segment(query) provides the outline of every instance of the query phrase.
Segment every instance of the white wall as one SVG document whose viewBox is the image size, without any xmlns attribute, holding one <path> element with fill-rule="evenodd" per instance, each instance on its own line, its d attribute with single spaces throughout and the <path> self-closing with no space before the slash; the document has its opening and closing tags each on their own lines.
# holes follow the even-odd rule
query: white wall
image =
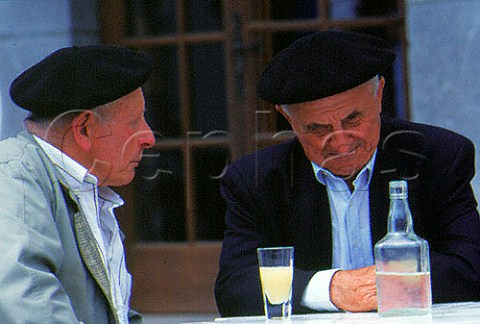
<svg viewBox="0 0 480 324">
<path fill-rule="evenodd" d="M 9 87 L 14 78 L 23 71 L 57 49 L 75 44 L 98 43 L 98 19 L 97 0 L 0 0 L 0 139 L 14 135 L 22 129 L 22 122 L 28 113 L 11 102 L 9 94 Z"/>
<path fill-rule="evenodd" d="M 475 143 L 477 159 L 476 166 L 477 173 L 480 172 L 480 158 L 479 154 L 480 140 L 479 114 L 480 108 L 480 1 L 472 0 L 407 0 L 407 35 L 409 42 L 409 52 L 408 57 L 410 76 L 410 93 L 411 115 L 413 120 L 441 126 L 455 131 L 468 137 Z M 477 175 L 472 182 L 478 202 L 480 197 L 480 176 Z"/>
</svg>

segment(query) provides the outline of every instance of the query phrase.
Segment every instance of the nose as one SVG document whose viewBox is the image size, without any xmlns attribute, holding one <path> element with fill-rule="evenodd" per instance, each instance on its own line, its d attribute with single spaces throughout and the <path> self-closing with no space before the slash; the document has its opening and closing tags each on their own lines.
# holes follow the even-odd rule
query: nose
<svg viewBox="0 0 480 324">
<path fill-rule="evenodd" d="M 139 142 L 140 146 L 144 149 L 150 148 L 154 145 L 156 141 L 153 132 L 146 121 L 144 121 L 144 126 L 139 137 Z"/>
<path fill-rule="evenodd" d="M 342 154 L 347 153 L 350 151 L 352 144 L 352 135 L 349 131 L 343 130 L 337 130 L 339 131 L 332 132 L 327 139 L 327 146 L 333 154 Z"/>
</svg>

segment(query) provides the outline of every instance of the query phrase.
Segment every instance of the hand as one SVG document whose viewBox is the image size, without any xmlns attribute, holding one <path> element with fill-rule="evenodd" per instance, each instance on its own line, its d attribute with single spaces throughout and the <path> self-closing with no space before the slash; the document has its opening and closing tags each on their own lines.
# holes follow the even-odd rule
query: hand
<svg viewBox="0 0 480 324">
<path fill-rule="evenodd" d="M 375 266 L 371 266 L 353 270 L 341 270 L 336 272 L 332 278 L 330 285 L 330 300 L 337 308 L 348 311 L 355 312 L 360 312 L 376 310 L 377 308 L 376 281 L 375 270 Z"/>
</svg>

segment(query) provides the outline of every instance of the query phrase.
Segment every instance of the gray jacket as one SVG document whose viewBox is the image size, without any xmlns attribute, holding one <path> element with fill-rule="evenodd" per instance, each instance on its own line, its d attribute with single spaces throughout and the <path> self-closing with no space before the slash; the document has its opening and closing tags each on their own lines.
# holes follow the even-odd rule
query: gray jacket
<svg viewBox="0 0 480 324">
<path fill-rule="evenodd" d="M 17 136 L 0 142 L 0 320 L 5 323 L 62 323 L 109 324 L 118 322 L 110 298 L 107 274 L 86 219 L 73 195 L 49 159 L 30 134 L 23 132 Z M 130 323 L 142 323 L 141 317 L 134 311 L 129 312 Z"/>
</svg>

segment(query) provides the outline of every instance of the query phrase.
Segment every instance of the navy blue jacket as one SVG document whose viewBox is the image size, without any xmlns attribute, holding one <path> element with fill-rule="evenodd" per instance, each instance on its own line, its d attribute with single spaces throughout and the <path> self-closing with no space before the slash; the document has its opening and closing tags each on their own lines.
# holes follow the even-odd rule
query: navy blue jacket
<svg viewBox="0 0 480 324">
<path fill-rule="evenodd" d="M 220 268 L 215 287 L 217 305 L 222 316 L 263 314 L 263 304 L 257 264 L 256 248 L 267 246 L 295 246 L 293 308 L 294 314 L 312 311 L 300 306 L 301 297 L 308 282 L 315 272 L 331 268 L 332 254 L 331 222 L 328 198 L 325 187 L 316 181 L 310 162 L 306 157 L 298 140 L 293 140 L 256 152 L 237 161 L 229 166 L 221 184 L 221 192 L 227 204 L 226 227 L 220 261 Z M 480 300 L 480 220 L 477 210 L 477 205 L 470 183 L 474 175 L 474 147 L 471 141 L 460 135 L 441 128 L 393 119 L 382 116 L 381 135 L 370 188 L 370 216 L 373 245 L 386 234 L 389 204 L 388 183 L 392 180 L 408 180 L 409 200 L 415 233 L 429 241 L 430 247 L 433 302 Z"/>
</svg>

